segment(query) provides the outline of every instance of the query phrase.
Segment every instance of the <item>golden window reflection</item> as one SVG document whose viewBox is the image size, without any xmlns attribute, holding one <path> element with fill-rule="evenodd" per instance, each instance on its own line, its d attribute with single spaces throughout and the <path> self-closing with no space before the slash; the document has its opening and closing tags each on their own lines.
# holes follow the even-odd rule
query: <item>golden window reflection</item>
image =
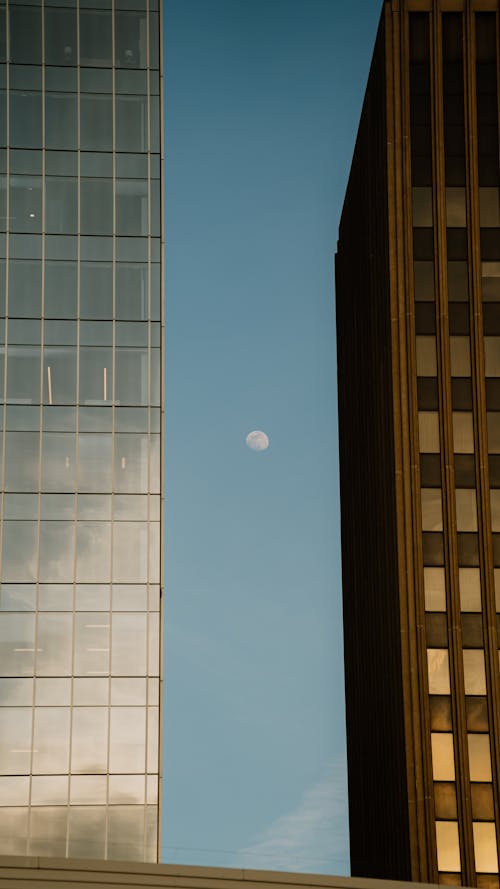
<svg viewBox="0 0 500 889">
<path fill-rule="evenodd" d="M 456 497 L 456 512 L 457 530 L 467 532 L 477 531 L 477 515 L 476 492 L 474 489 L 467 488 L 465 489 L 456 489 L 455 495 Z"/>
<path fill-rule="evenodd" d="M 465 695 L 482 695 L 486 694 L 486 680 L 485 673 L 484 652 L 480 649 L 463 649 L 464 679 Z"/>
<path fill-rule="evenodd" d="M 450 694 L 450 683 L 449 670 L 448 649 L 427 649 L 428 665 L 429 689 L 429 694 Z"/>
<path fill-rule="evenodd" d="M 491 822 L 473 822 L 474 851 L 476 870 L 481 873 L 493 873 L 498 872 L 498 860 L 495 823 Z"/>
<path fill-rule="evenodd" d="M 424 583 L 425 605 L 426 611 L 442 612 L 446 610 L 446 602 L 445 577 L 444 568 L 438 567 L 424 567 Z"/>
<path fill-rule="evenodd" d="M 473 423 L 472 413 L 456 411 L 452 413 L 454 453 L 474 453 L 474 446 Z"/>
<path fill-rule="evenodd" d="M 417 376 L 426 377 L 433 377 L 437 375 L 436 337 L 432 336 L 416 336 L 416 343 Z"/>
<path fill-rule="evenodd" d="M 454 745 L 452 733 L 431 732 L 431 739 L 432 761 L 433 777 L 435 781 L 455 781 L 454 751 Z"/>
<path fill-rule="evenodd" d="M 421 453 L 439 453 L 440 449 L 439 426 L 439 416 L 437 412 L 431 411 L 419 411 L 419 448 Z"/>
<path fill-rule="evenodd" d="M 458 823 L 453 821 L 435 821 L 438 864 L 439 871 L 451 872 L 456 873 L 461 871 Z"/>
<path fill-rule="evenodd" d="M 491 782 L 492 778 L 491 765 L 489 736 L 486 734 L 468 733 L 469 764 L 470 781 Z"/>
<path fill-rule="evenodd" d="M 433 488 L 421 488 L 421 495 L 422 519 L 422 527 L 423 531 L 440 531 L 443 529 L 442 514 L 441 490 Z"/>
<path fill-rule="evenodd" d="M 461 568 L 459 570 L 459 582 L 461 610 L 465 612 L 481 612 L 481 595 L 480 572 L 478 568 Z"/>
</svg>

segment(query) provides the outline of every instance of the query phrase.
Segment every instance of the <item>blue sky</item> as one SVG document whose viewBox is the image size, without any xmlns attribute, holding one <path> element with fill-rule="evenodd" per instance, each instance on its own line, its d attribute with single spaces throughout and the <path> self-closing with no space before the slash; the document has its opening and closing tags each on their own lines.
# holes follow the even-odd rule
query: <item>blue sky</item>
<svg viewBox="0 0 500 889">
<path fill-rule="evenodd" d="M 333 263 L 339 218 L 381 4 L 376 0 L 167 0 L 165 11 L 167 384 L 166 491 L 166 586 L 163 862 L 348 874 L 348 857 L 341 600 Z M 270 437 L 270 448 L 260 453 L 247 449 L 244 437 L 253 429 L 263 429 Z"/>
</svg>

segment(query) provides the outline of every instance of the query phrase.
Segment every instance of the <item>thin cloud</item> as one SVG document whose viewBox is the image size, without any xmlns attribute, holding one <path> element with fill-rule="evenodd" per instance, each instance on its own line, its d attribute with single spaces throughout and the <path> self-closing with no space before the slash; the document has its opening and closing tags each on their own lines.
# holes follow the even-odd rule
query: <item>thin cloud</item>
<svg viewBox="0 0 500 889">
<path fill-rule="evenodd" d="M 346 766 L 344 757 L 338 756 L 327 768 L 319 781 L 306 790 L 298 806 L 289 813 L 276 819 L 253 845 L 240 850 L 239 858 L 243 867 L 274 870 L 316 872 L 344 875 L 349 873 L 348 819 Z"/>
</svg>

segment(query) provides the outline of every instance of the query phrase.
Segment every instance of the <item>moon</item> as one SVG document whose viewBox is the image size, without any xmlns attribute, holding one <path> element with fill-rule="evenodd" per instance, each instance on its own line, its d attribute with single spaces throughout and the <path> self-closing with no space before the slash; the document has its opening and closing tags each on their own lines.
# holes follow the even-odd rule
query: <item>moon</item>
<svg viewBox="0 0 500 889">
<path fill-rule="evenodd" d="M 246 438 L 246 443 L 249 448 L 256 451 L 263 451 L 268 449 L 270 443 L 269 438 L 265 432 L 258 430 L 249 432 Z"/>
</svg>

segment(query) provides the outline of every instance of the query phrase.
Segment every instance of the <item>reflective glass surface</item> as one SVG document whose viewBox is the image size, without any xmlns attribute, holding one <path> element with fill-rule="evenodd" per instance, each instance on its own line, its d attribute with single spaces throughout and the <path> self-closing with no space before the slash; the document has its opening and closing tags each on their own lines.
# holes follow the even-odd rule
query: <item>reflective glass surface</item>
<svg viewBox="0 0 500 889">
<path fill-rule="evenodd" d="M 160 559 L 161 347 L 162 343 L 160 162 L 159 17 L 154 4 L 76 3 L 72 0 L 41 4 L 29 1 L 0 7 L 0 38 L 8 32 L 9 90 L 0 96 L 0 128 L 8 146 L 0 184 L 0 226 L 9 246 L 0 268 L 0 395 L 0 477 L 0 853 L 150 860 L 157 859 Z"/>
</svg>

